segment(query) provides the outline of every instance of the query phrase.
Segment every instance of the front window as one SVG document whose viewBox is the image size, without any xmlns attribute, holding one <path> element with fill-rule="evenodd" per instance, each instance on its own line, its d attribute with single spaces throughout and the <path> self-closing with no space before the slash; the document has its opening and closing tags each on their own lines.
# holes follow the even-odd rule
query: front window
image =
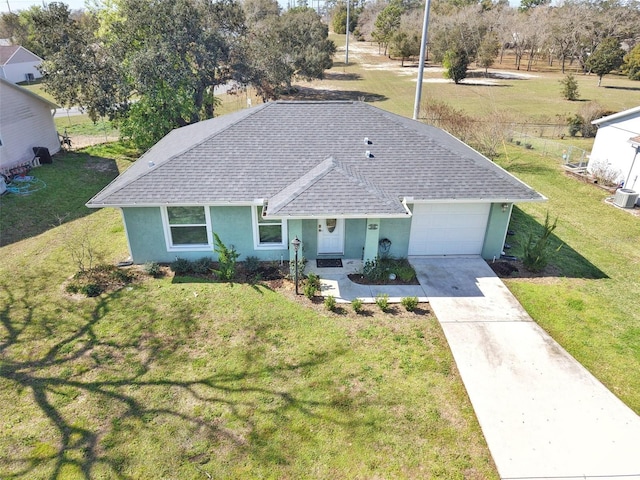
<svg viewBox="0 0 640 480">
<path fill-rule="evenodd" d="M 209 231 L 209 221 L 206 208 L 201 206 L 182 206 L 180 207 L 166 207 L 166 221 L 168 233 L 168 242 L 170 247 L 186 247 L 207 246 L 210 244 Z"/>
<path fill-rule="evenodd" d="M 257 206 L 254 212 L 256 247 L 278 247 L 283 248 L 286 244 L 286 235 L 283 219 L 265 219 L 263 216 L 263 206 Z"/>
</svg>

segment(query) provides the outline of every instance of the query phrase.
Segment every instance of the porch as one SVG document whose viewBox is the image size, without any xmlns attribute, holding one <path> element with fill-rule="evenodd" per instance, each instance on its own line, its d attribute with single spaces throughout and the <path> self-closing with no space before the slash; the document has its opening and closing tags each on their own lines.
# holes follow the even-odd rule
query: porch
<svg viewBox="0 0 640 480">
<path fill-rule="evenodd" d="M 357 297 L 365 303 L 375 303 L 377 295 L 389 295 L 389 303 L 400 303 L 403 297 L 417 297 L 420 302 L 429 302 L 422 285 L 363 285 L 352 282 L 347 276 L 352 273 L 358 273 L 362 271 L 363 263 L 361 259 L 342 259 L 342 267 L 328 267 L 322 268 L 318 267 L 315 260 L 311 260 L 306 264 L 305 274 L 314 273 L 320 278 L 321 292 L 323 296 L 333 295 L 337 303 L 349 303 Z"/>
</svg>

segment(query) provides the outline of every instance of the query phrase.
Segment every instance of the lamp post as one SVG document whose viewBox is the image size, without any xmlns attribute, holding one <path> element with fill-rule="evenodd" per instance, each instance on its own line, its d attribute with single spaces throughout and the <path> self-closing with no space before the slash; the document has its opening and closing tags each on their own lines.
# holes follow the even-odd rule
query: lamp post
<svg viewBox="0 0 640 480">
<path fill-rule="evenodd" d="M 298 251 L 301 244 L 301 242 L 298 238 L 297 236 L 291 241 L 291 245 L 293 246 L 295 254 L 295 271 L 294 275 L 295 283 L 295 292 L 297 296 L 299 294 L 298 287 Z"/>
</svg>

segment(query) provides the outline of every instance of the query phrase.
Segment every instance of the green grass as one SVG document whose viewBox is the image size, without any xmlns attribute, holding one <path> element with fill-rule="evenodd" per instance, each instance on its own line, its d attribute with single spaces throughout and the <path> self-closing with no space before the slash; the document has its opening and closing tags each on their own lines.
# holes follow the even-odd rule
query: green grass
<svg viewBox="0 0 640 480">
<path fill-rule="evenodd" d="M 640 236 L 640 218 L 604 202 L 609 193 L 592 185 L 583 183 L 564 175 L 557 161 L 511 147 L 498 161 L 511 172 L 549 198 L 546 203 L 522 204 L 514 211 L 511 227 L 518 234 L 508 241 L 514 245 L 513 253 L 519 255 L 529 232 L 540 233 L 546 212 L 558 220 L 552 240 L 553 250 L 560 249 L 552 255 L 551 277 L 543 281 L 532 279 L 510 279 L 505 282 L 533 318 L 579 361 L 636 412 L 640 413 L 640 331 L 640 311 L 638 305 L 640 286 L 637 275 L 640 270 L 640 252 L 637 247 Z"/>
<path fill-rule="evenodd" d="M 27 196 L 9 194 L 0 198 L 0 247 L 25 239 L 33 237 L 52 228 L 96 212 L 83 205 L 132 161 L 131 152 L 118 144 L 112 144 L 108 147 L 95 147 L 82 153 L 72 152 L 54 156 L 53 164 L 46 164 L 32 170 L 29 174 L 39 179 L 38 190 Z"/>
<path fill-rule="evenodd" d="M 82 204 L 115 175 L 114 169 L 98 177 L 93 166 L 112 156 L 111 165 L 127 166 L 126 152 L 116 145 L 113 150 L 102 145 L 91 152 L 101 155 L 70 154 L 34 171 L 49 181 L 38 197 L 2 197 L 2 220 L 10 210 L 16 216 L 11 225 L 1 224 L 3 233 L 26 229 L 0 250 L 0 404 L 0 468 L 3 478 L 47 479 L 104 478 L 322 478 L 498 478 L 438 321 L 429 313 L 410 314 L 399 308 L 385 315 L 376 310 L 364 315 L 334 314 L 310 308 L 262 285 L 220 284 L 182 279 L 145 277 L 128 288 L 96 298 L 77 299 L 66 296 L 62 284 L 78 270 L 70 255 L 78 239 L 90 239 L 94 251 L 110 264 L 127 256 L 126 241 L 119 213 L 113 208 L 87 213 Z M 71 212 L 66 223 L 51 227 L 50 214 L 38 214 L 44 228 L 33 228 L 29 214 L 48 205 Z M 86 171 L 96 176 L 91 185 L 79 178 Z"/>
</svg>

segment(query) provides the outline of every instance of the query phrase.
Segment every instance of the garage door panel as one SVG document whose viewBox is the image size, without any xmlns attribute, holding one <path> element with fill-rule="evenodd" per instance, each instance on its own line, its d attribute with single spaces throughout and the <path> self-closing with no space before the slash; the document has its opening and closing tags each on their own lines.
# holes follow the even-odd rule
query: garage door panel
<svg viewBox="0 0 640 480">
<path fill-rule="evenodd" d="M 491 204 L 414 204 L 409 246 L 409 255 L 445 255 L 468 254 L 481 254 Z"/>
</svg>

